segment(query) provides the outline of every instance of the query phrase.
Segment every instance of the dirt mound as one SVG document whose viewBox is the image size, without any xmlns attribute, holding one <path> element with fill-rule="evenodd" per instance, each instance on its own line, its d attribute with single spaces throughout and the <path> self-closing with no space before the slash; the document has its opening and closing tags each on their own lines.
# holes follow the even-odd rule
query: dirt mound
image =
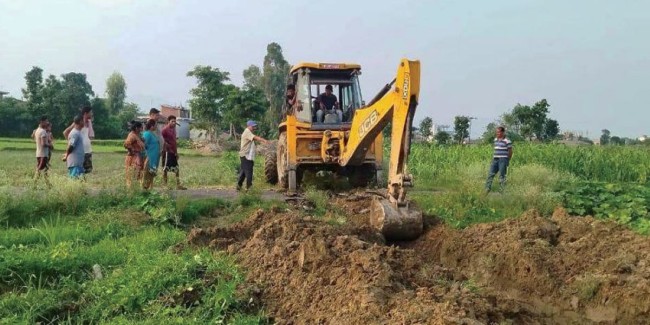
<svg viewBox="0 0 650 325">
<path fill-rule="evenodd" d="M 459 231 L 441 227 L 434 228 L 417 241 L 403 246 L 412 249 L 423 259 L 434 260 L 447 267 L 455 269 L 461 275 L 474 280 L 489 293 L 502 294 L 525 305 L 530 313 L 544 315 L 557 321 L 583 323 L 596 322 L 630 324 L 650 323 L 650 239 L 636 234 L 612 222 L 599 221 L 589 217 L 569 217 L 563 209 L 558 209 L 551 218 L 545 218 L 534 212 L 530 212 L 519 218 L 495 224 L 482 224 Z"/>
<path fill-rule="evenodd" d="M 192 230 L 188 237 L 188 244 L 213 247 L 236 254 L 248 272 L 248 284 L 258 291 L 266 312 L 276 323 L 379 324 L 450 324 L 513 323 L 540 324 L 601 322 L 642 323 L 648 320 L 649 297 L 648 240 L 614 225 L 587 218 L 571 218 L 559 211 L 551 220 L 531 213 L 517 219 L 489 225 L 480 225 L 459 231 L 435 224 L 416 242 L 388 246 L 366 223 L 369 203 L 367 198 L 352 195 L 336 199 L 351 220 L 342 227 L 302 215 L 297 211 L 258 211 L 247 220 L 229 227 Z"/>
</svg>

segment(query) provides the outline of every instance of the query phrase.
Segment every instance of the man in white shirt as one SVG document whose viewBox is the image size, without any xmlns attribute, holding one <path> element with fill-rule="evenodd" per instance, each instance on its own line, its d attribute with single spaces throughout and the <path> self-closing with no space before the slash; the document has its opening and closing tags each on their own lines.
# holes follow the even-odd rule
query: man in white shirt
<svg viewBox="0 0 650 325">
<path fill-rule="evenodd" d="M 37 164 L 34 179 L 34 187 L 36 187 L 39 178 L 43 173 L 45 182 L 48 188 L 53 187 L 49 181 L 47 172 L 49 168 L 49 154 L 51 146 L 48 134 L 46 130 L 49 122 L 46 120 L 41 120 L 38 128 L 34 132 L 34 139 L 36 143 L 36 160 Z"/>
<path fill-rule="evenodd" d="M 259 141 L 263 143 L 268 143 L 267 139 L 254 135 L 253 132 L 257 126 L 256 121 L 249 120 L 247 123 L 247 127 L 241 135 L 241 139 L 239 155 L 240 157 L 240 168 L 237 185 L 237 190 L 241 190 L 245 178 L 246 182 L 246 189 L 248 190 L 252 186 L 255 151 L 255 141 Z"/>
</svg>

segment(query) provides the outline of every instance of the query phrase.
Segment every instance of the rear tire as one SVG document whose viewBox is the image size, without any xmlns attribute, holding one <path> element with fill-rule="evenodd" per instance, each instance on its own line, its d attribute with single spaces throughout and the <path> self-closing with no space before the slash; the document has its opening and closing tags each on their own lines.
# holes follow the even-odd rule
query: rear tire
<svg viewBox="0 0 650 325">
<path fill-rule="evenodd" d="M 269 150 L 265 152 L 265 161 L 264 170 L 266 182 L 272 185 L 278 184 L 278 182 L 277 154 L 276 149 L 277 143 L 270 146 Z"/>
<path fill-rule="evenodd" d="M 288 170 L 287 143 L 287 139 L 286 132 L 282 132 L 279 137 L 276 154 L 276 163 L 277 169 L 276 173 L 278 178 L 278 182 L 283 189 L 287 189 L 289 184 L 288 183 L 288 176 L 287 174 Z"/>
</svg>

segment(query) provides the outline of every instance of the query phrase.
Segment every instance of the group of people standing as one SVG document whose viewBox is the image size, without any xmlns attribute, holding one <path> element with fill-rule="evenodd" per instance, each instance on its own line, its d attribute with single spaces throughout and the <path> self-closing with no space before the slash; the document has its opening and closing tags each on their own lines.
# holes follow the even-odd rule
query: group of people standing
<svg viewBox="0 0 650 325">
<path fill-rule="evenodd" d="M 127 150 L 127 155 L 125 161 L 125 175 L 127 187 L 132 187 L 133 179 L 135 177 L 145 190 L 151 189 L 159 167 L 162 162 L 163 179 L 163 186 L 166 186 L 168 181 L 168 172 L 174 172 L 176 179 L 176 189 L 183 190 L 187 189 L 180 184 L 179 171 L 176 129 L 177 124 L 176 117 L 172 115 L 168 116 L 165 126 L 161 129 L 158 126 L 158 120 L 160 117 L 160 111 L 152 107 L 149 113 L 149 119 L 144 124 L 138 121 L 132 121 L 130 127 L 130 131 L 123 145 Z"/>
<path fill-rule="evenodd" d="M 160 111 L 152 107 L 149 113 L 149 118 L 145 124 L 138 121 L 132 121 L 129 133 L 124 143 L 127 153 L 125 161 L 126 171 L 125 175 L 127 187 L 131 187 L 134 176 L 142 185 L 143 189 L 151 189 L 159 167 L 162 162 L 163 174 L 163 185 L 167 184 L 168 172 L 174 173 L 176 178 L 176 188 L 182 190 L 187 189 L 180 184 L 177 143 L 176 136 L 176 117 L 169 116 L 164 127 L 160 129 L 157 122 L 160 117 Z M 91 107 L 85 106 L 80 110 L 80 114 L 74 117 L 72 124 L 64 130 L 63 135 L 67 142 L 67 147 L 62 159 L 66 164 L 69 177 L 76 179 L 80 178 L 85 179 L 85 175 L 91 173 L 93 169 L 92 154 L 92 139 L 94 139 L 94 132 L 92 124 L 93 113 Z M 52 187 L 48 177 L 54 143 L 50 122 L 47 116 L 42 116 L 38 128 L 31 134 L 36 143 L 36 170 L 34 178 L 34 187 L 42 175 L 48 188 Z"/>
<path fill-rule="evenodd" d="M 63 134 L 68 144 L 62 160 L 65 162 L 68 169 L 68 175 L 73 178 L 83 178 L 85 174 L 91 173 L 93 168 L 92 161 L 92 148 L 91 141 L 94 137 L 94 131 L 92 125 L 92 108 L 88 106 L 81 108 L 80 114 L 74 117 L 71 125 L 64 130 Z M 54 139 L 51 129 L 51 123 L 46 115 L 40 118 L 39 127 L 31 134 L 36 143 L 36 170 L 34 180 L 34 187 L 42 175 L 48 188 L 52 187 L 48 177 L 48 171 L 50 167 L 52 152 L 54 148 Z"/>
</svg>

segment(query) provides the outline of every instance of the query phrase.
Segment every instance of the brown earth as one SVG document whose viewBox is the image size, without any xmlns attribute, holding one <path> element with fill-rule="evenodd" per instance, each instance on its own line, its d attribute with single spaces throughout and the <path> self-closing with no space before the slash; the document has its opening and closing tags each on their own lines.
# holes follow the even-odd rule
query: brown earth
<svg viewBox="0 0 650 325">
<path fill-rule="evenodd" d="M 569 216 L 559 208 L 550 219 L 531 212 L 517 219 L 498 223 L 477 225 L 463 230 L 454 230 L 428 216 L 425 233 L 416 242 L 388 244 L 367 225 L 370 197 L 362 194 L 347 194 L 332 199 L 349 221 L 344 226 L 309 217 L 298 208 L 287 211 L 259 211 L 243 222 L 228 227 L 191 230 L 188 244 L 213 247 L 236 255 L 248 272 L 248 289 L 257 292 L 267 314 L 278 324 L 609 324 L 650 324 L 650 240 L 609 222 Z"/>
</svg>

